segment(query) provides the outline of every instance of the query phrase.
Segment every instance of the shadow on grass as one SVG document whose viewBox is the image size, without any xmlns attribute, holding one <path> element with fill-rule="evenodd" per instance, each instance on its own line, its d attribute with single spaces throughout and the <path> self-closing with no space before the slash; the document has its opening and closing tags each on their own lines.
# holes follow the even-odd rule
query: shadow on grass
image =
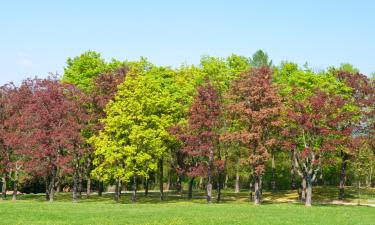
<svg viewBox="0 0 375 225">
<path fill-rule="evenodd" d="M 193 198 L 189 200 L 187 197 L 188 195 L 186 191 L 179 193 L 172 191 L 165 192 L 165 199 L 161 202 L 159 192 L 155 191 L 150 191 L 147 197 L 143 191 L 137 192 L 137 202 L 132 202 L 132 192 L 126 192 L 122 193 L 120 200 L 117 204 L 157 204 L 180 203 L 186 203 L 207 204 L 205 192 L 201 190 L 196 190 L 193 194 Z M 287 190 L 283 191 L 271 192 L 263 191 L 262 204 L 268 205 L 278 203 L 294 203 L 303 205 L 303 203 L 299 202 L 297 190 Z M 325 206 L 328 204 L 332 207 L 332 201 L 337 200 L 338 192 L 338 188 L 333 186 L 318 186 L 313 188 L 313 204 L 319 206 Z M 250 203 L 249 192 L 245 190 L 235 194 L 233 190 L 222 190 L 222 204 L 231 203 Z M 105 193 L 101 196 L 98 196 L 97 193 L 92 193 L 89 199 L 84 195 L 78 200 L 78 204 L 83 203 L 102 203 L 115 204 L 114 195 L 113 193 Z M 18 201 L 41 202 L 46 202 L 45 194 L 24 194 L 16 196 Z M 346 200 L 343 202 L 353 202 L 357 201 L 356 196 L 357 190 L 353 187 L 346 187 Z M 72 202 L 72 193 L 57 193 L 55 197 L 55 202 Z M 369 201 L 375 200 L 375 188 L 371 188 L 363 190 L 362 199 L 366 199 Z M 212 203 L 216 203 L 216 194 L 214 191 L 213 196 Z"/>
</svg>

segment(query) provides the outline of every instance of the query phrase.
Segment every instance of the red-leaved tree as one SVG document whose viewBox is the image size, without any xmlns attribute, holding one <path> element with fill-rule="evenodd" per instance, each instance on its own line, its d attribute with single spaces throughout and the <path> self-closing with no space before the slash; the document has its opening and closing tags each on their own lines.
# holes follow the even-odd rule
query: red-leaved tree
<svg viewBox="0 0 375 225">
<path fill-rule="evenodd" d="M 53 201 L 55 190 L 59 175 L 72 171 L 71 164 L 75 152 L 80 151 L 79 148 L 83 141 L 81 134 L 82 124 L 79 120 L 84 120 L 85 116 L 85 112 L 77 98 L 79 91 L 74 86 L 66 84 L 61 84 L 56 78 L 25 80 L 19 89 L 11 98 L 14 102 L 15 106 L 10 109 L 14 112 L 5 124 L 11 128 L 7 140 L 7 144 L 13 148 L 19 156 L 25 171 L 44 178 L 46 183 L 46 197 L 48 201 Z"/>
<path fill-rule="evenodd" d="M 351 88 L 350 97 L 352 100 L 352 104 L 356 107 L 355 114 L 344 123 L 341 124 L 341 129 L 345 129 L 352 126 L 353 132 L 347 139 L 346 146 L 340 149 L 341 165 L 339 191 L 339 198 L 340 200 L 344 199 L 345 194 L 344 190 L 346 181 L 347 167 L 348 162 L 356 152 L 356 148 L 352 146 L 358 146 L 358 143 L 366 143 L 366 141 L 357 142 L 357 138 L 361 136 L 361 139 L 366 140 L 371 143 L 371 140 L 374 140 L 374 136 L 370 134 L 373 132 L 372 123 L 374 122 L 375 110 L 375 91 L 374 82 L 371 82 L 369 78 L 362 74 L 358 73 L 353 73 L 346 71 L 333 71 L 339 81 L 344 83 L 347 86 Z"/>
<path fill-rule="evenodd" d="M 315 90 L 312 96 L 302 100 L 298 100 L 289 98 L 286 104 L 288 108 L 285 115 L 285 129 L 282 131 L 285 138 L 284 147 L 291 152 L 293 156 L 294 167 L 297 173 L 306 184 L 306 193 L 305 206 L 311 206 L 312 200 L 312 187 L 317 178 L 317 175 L 320 170 L 323 163 L 330 162 L 330 157 L 334 156 L 338 150 L 347 144 L 348 138 L 352 134 L 353 126 L 342 126 L 353 116 L 353 112 L 344 108 L 349 102 L 338 95 L 325 93 L 319 90 Z M 300 90 L 295 89 L 294 94 Z"/>
<path fill-rule="evenodd" d="M 222 169 L 223 163 L 217 154 L 219 138 L 218 130 L 220 110 L 220 105 L 217 91 L 216 91 L 207 78 L 204 85 L 198 88 L 198 93 L 193 102 L 189 110 L 188 123 L 184 135 L 180 135 L 180 139 L 184 142 L 181 152 L 187 155 L 187 159 L 189 161 L 186 165 L 190 166 L 186 168 L 186 174 L 190 177 L 202 176 L 207 177 L 207 202 L 211 202 L 212 194 L 212 177 L 217 169 Z"/>
<path fill-rule="evenodd" d="M 9 131 L 8 127 L 5 125 L 5 121 L 7 121 L 10 116 L 8 109 L 11 103 L 9 100 L 10 95 L 15 91 L 16 91 L 16 87 L 12 84 L 6 84 L 0 88 L 0 170 L 2 186 L 2 199 L 6 199 L 7 179 L 13 168 L 12 165 L 13 153 L 12 149 L 6 144 L 6 138 Z"/>
<path fill-rule="evenodd" d="M 3 135 L 3 139 L 6 152 L 7 162 L 7 171 L 9 175 L 8 178 L 13 181 L 13 195 L 12 200 L 16 200 L 18 190 L 19 176 L 20 172 L 28 162 L 26 155 L 24 153 L 27 149 L 27 145 L 26 141 L 23 137 L 28 135 L 27 131 L 24 128 L 23 123 L 21 123 L 23 115 L 23 111 L 29 102 L 33 93 L 31 87 L 34 82 L 32 79 L 26 79 L 19 88 L 12 85 L 8 86 L 6 98 L 4 100 L 4 112 Z"/>
<path fill-rule="evenodd" d="M 247 158 L 241 161 L 250 166 L 254 183 L 255 198 L 254 198 L 255 204 L 260 204 L 261 198 L 262 175 L 265 173 L 265 165 L 270 156 L 269 151 L 275 147 L 278 142 L 278 134 L 281 127 L 280 115 L 282 108 L 281 101 L 277 94 L 277 89 L 273 86 L 271 76 L 273 71 L 266 67 L 252 70 L 242 73 L 240 77 L 234 81 L 230 91 L 226 97 L 230 103 L 226 106 L 235 129 L 223 135 L 222 139 L 226 141 L 234 141 L 240 143 L 243 147 L 247 148 Z"/>
</svg>

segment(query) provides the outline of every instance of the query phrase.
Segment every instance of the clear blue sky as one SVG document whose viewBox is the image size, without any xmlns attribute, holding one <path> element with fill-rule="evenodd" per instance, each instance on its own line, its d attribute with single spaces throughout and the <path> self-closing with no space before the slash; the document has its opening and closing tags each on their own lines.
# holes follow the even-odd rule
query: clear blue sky
<svg viewBox="0 0 375 225">
<path fill-rule="evenodd" d="M 107 59 L 114 57 L 122 60 L 127 59 L 132 60 L 144 55 L 156 64 L 177 66 L 183 63 L 198 63 L 201 55 L 226 56 L 232 53 L 250 56 L 258 49 L 264 49 L 277 64 L 282 60 L 290 60 L 302 64 L 307 61 L 313 68 L 322 69 L 331 65 L 338 65 L 342 62 L 350 62 L 367 74 L 375 70 L 375 1 L 352 0 L 276 1 L 217 0 L 207 1 L 202 0 L 168 1 L 88 1 L 37 1 L 1 0 L 0 5 L 0 85 L 13 80 L 18 83 L 24 78 L 37 75 L 41 77 L 47 76 L 48 72 L 62 72 L 67 57 L 75 56 L 88 49 L 99 51 Z"/>
</svg>

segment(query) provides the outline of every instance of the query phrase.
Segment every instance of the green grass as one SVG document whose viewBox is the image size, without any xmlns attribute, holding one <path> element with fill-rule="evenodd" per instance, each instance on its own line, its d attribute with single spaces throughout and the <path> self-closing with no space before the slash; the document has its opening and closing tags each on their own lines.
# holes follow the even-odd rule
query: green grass
<svg viewBox="0 0 375 225">
<path fill-rule="evenodd" d="M 143 193 L 139 193 L 139 201 L 131 204 L 129 192 L 122 196 L 121 203 L 115 203 L 109 193 L 101 197 L 94 195 L 89 199 L 84 198 L 78 203 L 71 203 L 71 194 L 61 193 L 56 196 L 56 201 L 52 203 L 45 202 L 44 195 L 23 195 L 15 202 L 8 200 L 0 202 L 0 224 L 23 224 L 27 225 L 40 224 L 96 224 L 100 225 L 113 224 L 220 224 L 337 224 L 375 224 L 375 207 L 359 206 L 342 206 L 319 203 L 328 203 L 331 199 L 337 197 L 335 187 L 319 187 L 314 189 L 315 203 L 313 207 L 307 208 L 299 203 L 278 203 L 282 202 L 295 202 L 297 195 L 292 191 L 284 191 L 273 194 L 268 192 L 264 193 L 264 204 L 256 207 L 248 202 L 248 192 L 243 192 L 236 194 L 226 190 L 223 194 L 224 202 L 220 204 L 206 204 L 203 192 L 195 193 L 195 198 L 189 201 L 175 193 L 168 193 L 165 201 L 158 200 L 158 192 L 152 192 L 149 197 L 144 197 Z M 348 188 L 348 202 L 355 201 L 355 189 Z M 364 196 L 371 202 L 374 195 L 374 189 L 369 189 Z"/>
<path fill-rule="evenodd" d="M 374 224 L 375 218 L 375 208 L 362 206 L 358 207 L 352 206 L 315 206 L 311 208 L 305 208 L 304 206 L 293 204 L 268 204 L 256 206 L 243 203 L 233 204 L 210 204 L 188 203 L 184 202 L 180 203 L 150 204 L 124 204 L 88 203 L 78 204 L 59 202 L 52 203 L 34 202 L 4 202 L 0 203 L 1 216 L 0 223 L 9 225 L 14 224 L 23 224 L 27 225 L 40 224 L 111 224 L 196 224 L 298 224 Z"/>
</svg>

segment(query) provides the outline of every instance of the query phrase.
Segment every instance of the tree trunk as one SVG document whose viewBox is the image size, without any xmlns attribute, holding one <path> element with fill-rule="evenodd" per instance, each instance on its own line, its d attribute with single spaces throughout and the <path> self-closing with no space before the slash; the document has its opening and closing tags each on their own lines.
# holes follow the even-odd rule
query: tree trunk
<svg viewBox="0 0 375 225">
<path fill-rule="evenodd" d="M 211 203 L 212 195 L 212 185 L 211 170 L 211 164 L 209 161 L 208 171 L 208 177 L 207 177 L 208 179 L 206 188 L 207 190 L 207 203 Z M 212 160 L 208 160 L 210 161 Z"/>
<path fill-rule="evenodd" d="M 306 196 L 305 206 L 310 207 L 312 203 L 312 181 L 310 177 L 307 177 L 306 181 L 307 185 Z"/>
<path fill-rule="evenodd" d="M 51 179 L 49 183 L 48 190 L 49 188 L 48 192 L 48 196 L 49 202 L 53 202 L 54 198 L 55 186 L 56 172 L 57 172 L 55 167 L 54 169 L 52 169 Z"/>
<path fill-rule="evenodd" d="M 78 187 L 78 197 L 81 198 L 82 194 L 82 179 L 83 181 L 82 171 L 83 170 L 79 169 L 79 174 L 78 172 L 79 177 L 77 178 L 79 178 Z"/>
<path fill-rule="evenodd" d="M 18 180 L 19 172 L 17 168 L 15 171 L 13 187 L 13 191 L 12 200 L 15 201 L 16 201 L 17 197 L 18 187 Z"/>
<path fill-rule="evenodd" d="M 49 201 L 49 181 L 48 177 L 45 177 L 45 181 L 46 189 L 45 187 L 46 192 L 45 195 L 46 201 Z"/>
<path fill-rule="evenodd" d="M 79 189 L 78 191 L 79 187 L 79 183 L 78 185 L 79 181 L 78 173 L 77 168 L 73 175 L 73 202 L 77 202 L 79 197 L 79 193 L 78 195 Z"/>
<path fill-rule="evenodd" d="M 373 181 L 372 177 L 373 173 L 373 167 L 371 167 L 369 177 L 369 187 L 372 187 L 373 185 Z"/>
<path fill-rule="evenodd" d="M 2 199 L 4 200 L 6 199 L 6 195 L 7 181 L 7 176 L 5 172 L 2 177 Z"/>
<path fill-rule="evenodd" d="M 223 172 L 219 170 L 219 172 L 217 180 L 217 195 L 216 202 L 219 203 L 220 203 L 221 199 L 221 190 L 222 184 Z"/>
<path fill-rule="evenodd" d="M 61 176 L 57 176 L 57 179 L 55 187 L 56 185 L 56 193 L 60 193 L 60 186 L 61 180 Z"/>
<path fill-rule="evenodd" d="M 207 193 L 206 200 L 207 198 L 207 203 L 211 203 L 212 193 L 212 188 L 211 179 L 209 178 L 208 180 L 206 190 L 207 188 Z"/>
<path fill-rule="evenodd" d="M 227 189 L 228 185 L 229 176 L 227 173 L 225 176 L 225 179 L 223 187 L 225 189 Z"/>
<path fill-rule="evenodd" d="M 87 184 L 86 197 L 89 198 L 90 198 L 91 192 L 91 178 L 89 177 L 87 177 Z"/>
<path fill-rule="evenodd" d="M 303 178 L 301 184 L 301 202 L 306 202 L 306 180 L 307 179 Z"/>
<path fill-rule="evenodd" d="M 316 183 L 319 185 L 324 185 L 324 182 L 323 173 L 321 172 Z"/>
<path fill-rule="evenodd" d="M 147 177 L 144 184 L 145 194 L 145 196 L 148 196 L 149 183 L 149 179 Z"/>
<path fill-rule="evenodd" d="M 261 202 L 261 177 L 257 175 L 254 178 L 254 203 L 255 205 L 259 205 Z"/>
<path fill-rule="evenodd" d="M 296 186 L 295 171 L 295 156 L 296 158 L 295 154 L 294 149 L 291 154 L 291 160 L 292 158 L 291 163 L 292 161 L 291 166 L 291 172 L 290 170 L 291 178 L 291 186 L 292 190 L 296 189 L 297 185 Z"/>
<path fill-rule="evenodd" d="M 137 201 L 137 177 L 135 174 L 133 177 L 133 188 L 132 201 L 135 202 Z"/>
<path fill-rule="evenodd" d="M 91 170 L 91 159 L 92 158 L 88 157 L 87 162 L 86 174 L 87 180 L 86 195 L 87 198 L 90 198 L 91 192 L 91 174 L 90 176 Z"/>
<path fill-rule="evenodd" d="M 240 172 L 236 171 L 236 175 L 235 186 L 235 193 L 239 193 L 240 191 L 240 178 L 239 173 Z"/>
<path fill-rule="evenodd" d="M 188 190 L 188 199 L 192 199 L 192 194 L 193 190 L 194 178 L 196 177 L 191 177 L 189 181 Z"/>
<path fill-rule="evenodd" d="M 240 157 L 237 157 L 236 172 L 235 188 L 235 193 L 239 193 L 240 191 L 240 171 L 239 173 L 240 165 Z"/>
<path fill-rule="evenodd" d="M 346 153 L 342 152 L 342 156 L 341 169 L 340 174 L 339 191 L 339 200 L 343 200 L 345 197 L 345 192 L 346 174 L 347 165 L 348 155 Z"/>
<path fill-rule="evenodd" d="M 248 181 L 249 179 L 249 191 L 250 189 L 249 194 L 249 201 L 252 202 L 253 200 L 253 179 L 251 179 L 251 175 L 250 174 Z"/>
<path fill-rule="evenodd" d="M 294 190 L 296 189 L 296 182 L 294 176 L 294 172 L 291 172 L 291 189 Z"/>
<path fill-rule="evenodd" d="M 119 201 L 121 197 L 121 191 L 122 187 L 121 180 L 122 179 L 118 178 L 116 183 L 115 190 L 115 201 L 118 202 L 119 202 Z"/>
<path fill-rule="evenodd" d="M 163 159 L 162 159 L 160 160 L 159 161 L 159 185 L 160 195 L 160 199 L 161 201 L 164 200 L 163 185 Z"/>
<path fill-rule="evenodd" d="M 357 188 L 358 196 L 358 200 L 357 205 L 360 205 L 361 203 L 361 194 L 360 189 L 361 183 L 359 179 L 357 182 Z"/>
<path fill-rule="evenodd" d="M 118 180 L 118 198 L 120 199 L 121 198 L 122 190 L 122 182 L 120 178 Z M 126 184 L 125 185 L 126 187 Z"/>
<path fill-rule="evenodd" d="M 166 191 L 169 191 L 171 184 L 171 175 L 172 171 L 170 170 L 168 170 L 167 178 Z"/>
<path fill-rule="evenodd" d="M 200 177 L 199 185 L 199 189 L 203 190 L 204 188 L 204 178 L 202 177 Z"/>
<path fill-rule="evenodd" d="M 101 181 L 99 181 L 98 186 L 98 196 L 100 196 L 101 198 L 103 190 L 104 186 L 104 183 Z"/>
<path fill-rule="evenodd" d="M 182 189 L 182 183 L 181 174 L 177 173 L 176 187 L 176 191 L 179 193 L 181 193 Z"/>
<path fill-rule="evenodd" d="M 276 190 L 276 178 L 275 174 L 276 170 L 275 163 L 275 157 L 273 153 L 272 155 L 272 172 L 271 170 L 272 174 L 271 187 L 273 192 L 277 191 Z"/>
<path fill-rule="evenodd" d="M 213 150 L 211 147 L 209 152 L 210 152 L 209 156 L 207 172 L 207 177 L 208 179 L 206 189 L 207 187 L 207 203 L 211 203 L 212 195 L 212 176 L 211 178 L 212 172 L 212 162 L 213 154 Z"/>
</svg>

